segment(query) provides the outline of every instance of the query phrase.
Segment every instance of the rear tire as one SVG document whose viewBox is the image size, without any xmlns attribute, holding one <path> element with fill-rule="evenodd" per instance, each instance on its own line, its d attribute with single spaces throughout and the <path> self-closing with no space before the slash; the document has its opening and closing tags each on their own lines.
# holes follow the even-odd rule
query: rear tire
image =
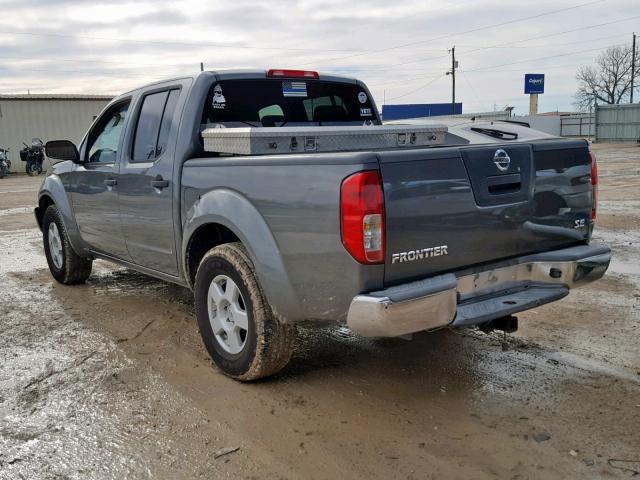
<svg viewBox="0 0 640 480">
<path fill-rule="evenodd" d="M 287 365 L 290 359 L 295 341 L 295 327 L 281 322 L 273 313 L 260 287 L 251 261 L 243 245 L 238 242 L 218 246 L 212 249 L 204 256 L 197 271 L 195 283 L 195 301 L 198 324 L 204 344 L 215 364 L 227 375 L 240 381 L 250 381 L 275 374 Z"/>
<path fill-rule="evenodd" d="M 43 217 L 42 225 L 43 227 L 43 240 L 45 253 L 50 271 L 53 277 L 59 282 L 63 284 L 71 284 L 84 283 L 91 273 L 92 267 L 92 260 L 77 255 L 70 243 L 66 229 L 60 213 L 55 205 L 51 205 L 47 209 Z"/>
<path fill-rule="evenodd" d="M 40 173 L 38 165 L 36 162 L 28 162 L 26 166 L 26 171 L 28 175 L 32 176 L 36 176 Z"/>
</svg>

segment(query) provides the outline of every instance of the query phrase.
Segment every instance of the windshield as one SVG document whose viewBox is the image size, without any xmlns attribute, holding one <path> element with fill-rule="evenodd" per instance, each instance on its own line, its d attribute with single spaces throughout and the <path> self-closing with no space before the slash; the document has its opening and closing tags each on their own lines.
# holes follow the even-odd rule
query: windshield
<svg viewBox="0 0 640 480">
<path fill-rule="evenodd" d="M 202 129 L 217 127 L 278 127 L 282 126 L 349 125 L 379 124 L 369 95 L 358 85 L 353 84 L 312 80 L 266 80 L 231 80 L 215 83 L 211 88 L 207 97 L 202 120 Z"/>
</svg>

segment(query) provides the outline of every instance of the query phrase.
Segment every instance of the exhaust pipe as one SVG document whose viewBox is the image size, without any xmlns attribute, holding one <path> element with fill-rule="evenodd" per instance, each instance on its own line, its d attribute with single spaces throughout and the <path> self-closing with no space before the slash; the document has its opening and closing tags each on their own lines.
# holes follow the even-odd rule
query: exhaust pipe
<svg viewBox="0 0 640 480">
<path fill-rule="evenodd" d="M 479 325 L 480 330 L 485 333 L 489 333 L 495 330 L 502 331 L 506 333 L 515 333 L 518 329 L 518 321 L 517 317 L 512 315 L 501 317 L 490 321 L 483 324 Z"/>
</svg>

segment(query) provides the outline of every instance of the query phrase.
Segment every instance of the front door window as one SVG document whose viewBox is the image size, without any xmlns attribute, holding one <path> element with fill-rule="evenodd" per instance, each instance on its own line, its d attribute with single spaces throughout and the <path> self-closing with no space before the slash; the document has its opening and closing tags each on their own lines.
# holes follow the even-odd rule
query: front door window
<svg viewBox="0 0 640 480">
<path fill-rule="evenodd" d="M 109 113 L 104 118 L 95 128 L 90 135 L 88 148 L 87 161 L 91 163 L 115 163 L 117 157 L 117 153 L 124 127 L 127 112 L 129 105 L 128 102 L 117 106 Z"/>
</svg>

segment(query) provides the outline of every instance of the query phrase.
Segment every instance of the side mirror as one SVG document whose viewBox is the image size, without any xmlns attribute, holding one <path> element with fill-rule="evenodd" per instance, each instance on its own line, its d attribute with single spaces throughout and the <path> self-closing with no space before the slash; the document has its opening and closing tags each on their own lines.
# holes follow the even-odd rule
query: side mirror
<svg viewBox="0 0 640 480">
<path fill-rule="evenodd" d="M 75 163 L 80 163 L 80 155 L 74 143 L 67 140 L 54 140 L 46 143 L 45 148 L 46 156 L 52 159 L 63 161 L 67 161 L 69 160 Z"/>
</svg>

